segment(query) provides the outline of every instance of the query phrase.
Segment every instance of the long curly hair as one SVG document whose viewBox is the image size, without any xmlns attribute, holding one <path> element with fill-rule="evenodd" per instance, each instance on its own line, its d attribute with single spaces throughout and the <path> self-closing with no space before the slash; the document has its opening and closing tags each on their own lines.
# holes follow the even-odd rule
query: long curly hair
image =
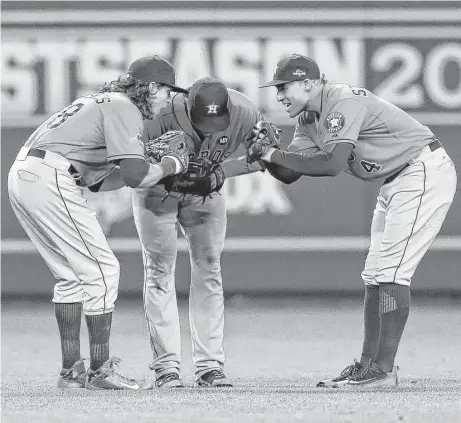
<svg viewBox="0 0 461 423">
<path fill-rule="evenodd" d="M 105 84 L 98 89 L 98 93 L 113 92 L 118 92 L 125 93 L 140 111 L 144 119 L 152 120 L 153 115 L 152 105 L 148 98 L 150 94 L 149 87 L 149 83 L 141 82 L 127 76 L 119 76 L 118 79 Z"/>
</svg>

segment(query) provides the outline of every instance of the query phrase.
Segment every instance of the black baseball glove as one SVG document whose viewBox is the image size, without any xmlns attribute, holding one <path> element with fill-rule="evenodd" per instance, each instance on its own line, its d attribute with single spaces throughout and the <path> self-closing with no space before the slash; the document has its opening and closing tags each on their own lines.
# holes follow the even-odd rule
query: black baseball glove
<svg viewBox="0 0 461 423">
<path fill-rule="evenodd" d="M 157 138 L 147 142 L 145 148 L 146 159 L 151 161 L 160 162 L 165 158 L 174 158 L 180 161 L 181 167 L 180 173 L 184 172 L 187 170 L 189 162 L 189 155 L 193 150 L 193 143 L 183 131 L 169 131 Z"/>
<path fill-rule="evenodd" d="M 214 163 L 205 158 L 195 157 L 191 157 L 189 161 L 187 172 L 179 175 L 172 175 L 167 177 L 163 180 L 166 191 L 170 192 L 171 191 L 194 195 L 203 196 L 204 198 L 214 192 L 218 192 L 222 187 L 225 180 L 225 176 L 222 168 L 219 163 Z"/>
<path fill-rule="evenodd" d="M 281 129 L 269 122 L 260 119 L 253 127 L 249 136 L 245 142 L 247 163 L 252 163 L 260 160 L 263 155 L 271 148 L 275 148 L 279 149 L 281 145 L 281 138 L 280 140 Z"/>
</svg>

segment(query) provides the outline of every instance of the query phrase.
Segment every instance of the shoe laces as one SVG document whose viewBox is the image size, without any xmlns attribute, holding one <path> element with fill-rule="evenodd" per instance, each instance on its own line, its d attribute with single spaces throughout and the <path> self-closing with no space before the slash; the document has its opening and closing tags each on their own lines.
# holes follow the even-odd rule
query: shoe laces
<svg viewBox="0 0 461 423">
<path fill-rule="evenodd" d="M 157 381 L 157 382 L 161 382 L 162 384 L 168 382 L 172 380 L 175 380 L 179 378 L 179 377 L 176 373 L 172 372 L 170 373 L 168 373 L 160 377 Z"/>
<path fill-rule="evenodd" d="M 161 377 L 161 379 L 165 381 L 169 381 L 174 379 L 178 379 L 180 377 L 175 373 L 167 373 L 167 374 Z"/>
<path fill-rule="evenodd" d="M 372 363 L 371 358 L 368 363 L 365 365 L 363 365 L 361 369 L 355 373 L 350 376 L 349 379 L 350 380 L 356 381 L 364 378 L 368 373 L 368 372 L 372 371 L 371 366 Z"/>
<path fill-rule="evenodd" d="M 119 365 L 122 360 L 118 357 L 112 357 L 107 361 L 105 362 L 101 368 L 101 370 L 105 376 L 115 375 L 118 378 L 124 381 L 131 383 L 135 383 L 135 380 L 124 376 L 120 373 Z"/>
<path fill-rule="evenodd" d="M 207 373 L 207 378 L 220 379 L 225 379 L 226 377 L 224 373 L 221 369 L 214 369 Z"/>
<path fill-rule="evenodd" d="M 358 360 L 354 359 L 354 363 L 350 365 L 349 365 L 345 368 L 343 370 L 340 375 L 342 377 L 348 377 L 353 375 L 357 367 L 357 361 Z"/>
</svg>

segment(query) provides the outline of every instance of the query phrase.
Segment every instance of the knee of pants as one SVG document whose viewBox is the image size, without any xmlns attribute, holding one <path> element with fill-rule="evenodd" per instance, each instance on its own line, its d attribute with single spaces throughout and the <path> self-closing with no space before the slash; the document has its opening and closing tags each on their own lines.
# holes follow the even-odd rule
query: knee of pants
<svg viewBox="0 0 461 423">
<path fill-rule="evenodd" d="M 361 275 L 363 281 L 366 286 L 368 285 L 377 286 L 379 285 L 376 280 L 376 273 L 372 271 L 364 270 Z"/>
<path fill-rule="evenodd" d="M 193 258 L 195 266 L 206 270 L 210 272 L 217 273 L 221 272 L 221 253 L 215 252 L 205 252 Z"/>
<path fill-rule="evenodd" d="M 111 257 L 107 257 L 98 264 L 99 271 L 92 283 L 83 285 L 86 295 L 84 303 L 84 313 L 89 315 L 107 313 L 113 311 L 115 307 L 115 302 L 118 295 L 120 276 L 120 264 L 113 253 Z"/>
<path fill-rule="evenodd" d="M 405 286 L 409 287 L 411 284 L 411 280 L 400 278 L 396 278 L 398 279 L 387 281 L 389 280 L 384 281 L 380 280 L 377 281 L 377 285 L 381 286 L 386 285 L 391 285 L 389 284 L 396 285 Z"/>
<path fill-rule="evenodd" d="M 220 260 L 220 256 L 213 255 L 204 255 L 199 258 L 192 267 L 192 277 L 191 284 L 195 286 L 198 282 L 202 287 L 203 286 L 215 293 L 215 289 L 222 290 L 222 280 Z"/>
<path fill-rule="evenodd" d="M 144 252 L 144 268 L 146 284 L 146 287 L 153 287 L 165 289 L 172 289 L 174 284 L 174 272 L 176 257 L 170 253 L 162 252 Z"/>
<path fill-rule="evenodd" d="M 85 300 L 86 294 L 79 280 L 64 280 L 60 279 L 54 286 L 54 293 L 52 301 L 55 303 L 83 303 Z"/>
</svg>

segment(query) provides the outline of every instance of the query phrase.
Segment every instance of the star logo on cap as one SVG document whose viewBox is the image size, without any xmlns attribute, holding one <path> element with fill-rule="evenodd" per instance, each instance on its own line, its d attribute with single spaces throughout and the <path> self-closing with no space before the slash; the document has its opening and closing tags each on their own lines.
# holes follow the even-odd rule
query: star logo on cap
<svg viewBox="0 0 461 423">
<path fill-rule="evenodd" d="M 207 108 L 207 114 L 210 115 L 210 114 L 217 115 L 217 108 L 221 106 L 214 104 L 214 101 L 213 103 L 206 106 Z"/>
<path fill-rule="evenodd" d="M 294 73 L 293 71 L 293 75 L 300 77 L 301 76 L 305 76 L 306 74 L 306 72 L 300 69 L 297 69 Z"/>
</svg>

